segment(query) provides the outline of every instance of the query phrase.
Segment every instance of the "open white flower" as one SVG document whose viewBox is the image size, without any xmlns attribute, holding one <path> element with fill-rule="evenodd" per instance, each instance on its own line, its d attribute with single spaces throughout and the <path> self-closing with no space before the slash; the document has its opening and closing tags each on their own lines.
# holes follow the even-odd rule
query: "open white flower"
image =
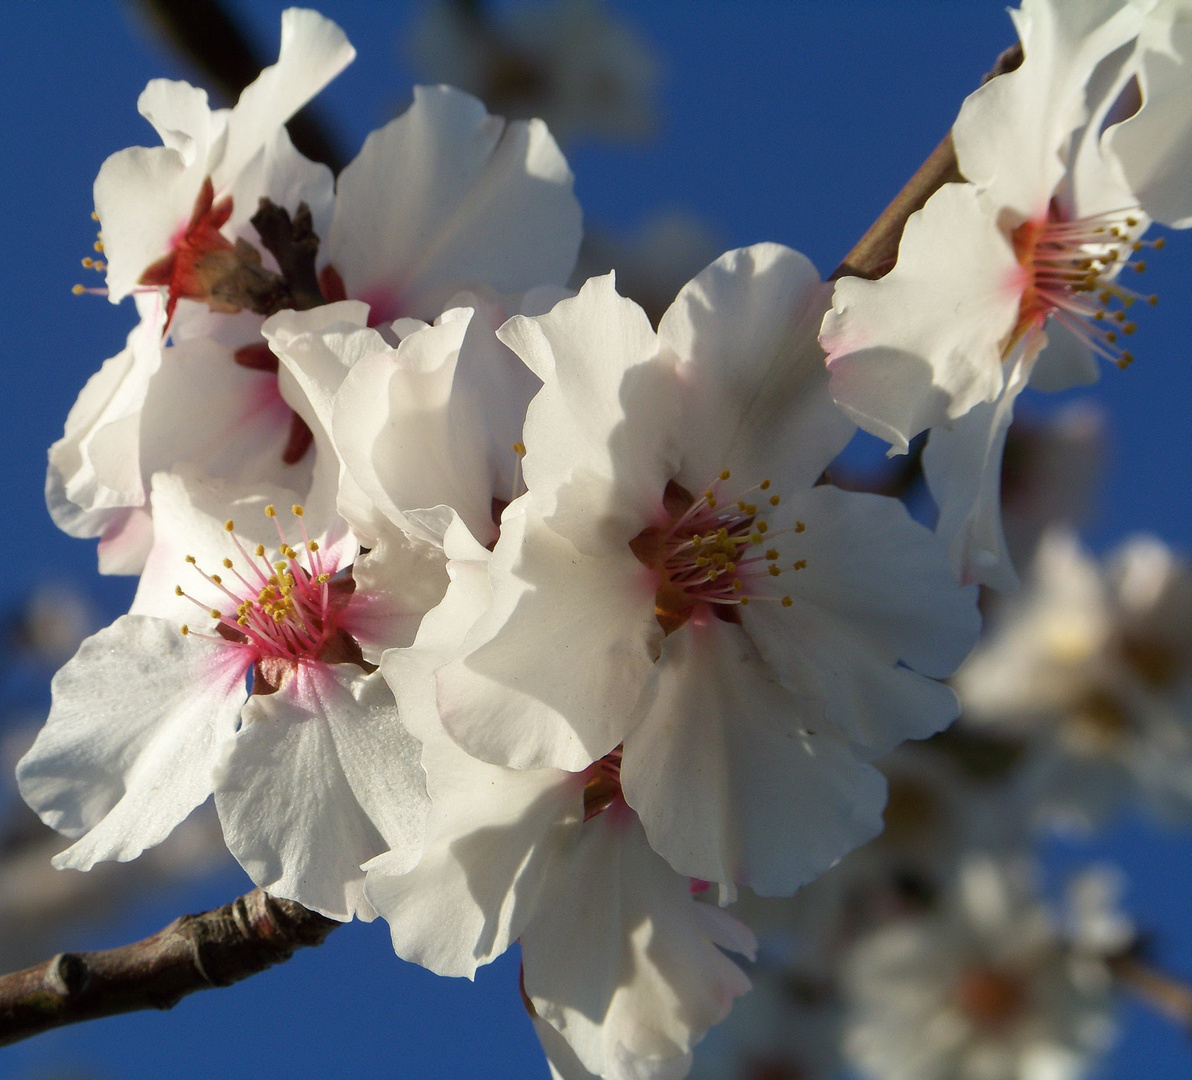
<svg viewBox="0 0 1192 1080">
<path fill-rule="evenodd" d="M 969 183 L 944 185 L 907 223 L 895 268 L 875 283 L 847 277 L 839 282 L 822 334 L 836 400 L 862 426 L 904 452 L 915 433 L 933 429 L 923 464 L 940 512 L 939 532 L 951 547 L 953 566 L 963 581 L 980 581 L 1005 591 L 1017 584 L 1002 538 L 998 501 L 1001 455 L 1015 400 L 1028 382 L 1045 391 L 1095 381 L 1098 355 L 1125 367 L 1133 358 L 1120 342 L 1135 328 L 1129 308 L 1143 298 L 1120 280 L 1134 253 L 1150 220 L 1124 175 L 1131 171 L 1107 145 L 1137 69 L 1139 50 L 1132 47 L 1144 22 L 1144 6 L 1107 0 L 1084 4 L 1027 0 L 1013 16 L 1025 50 L 1021 68 L 992 80 L 967 99 L 952 130 L 958 164 Z M 1140 169 L 1150 169 L 1152 148 L 1134 140 L 1128 145 Z M 1170 183 L 1188 185 L 1189 176 L 1172 176 Z"/>
<path fill-rule="evenodd" d="M 272 194 L 264 182 L 282 160 L 290 172 L 290 182 L 313 181 L 326 192 L 322 207 L 329 209 L 331 171 L 304 160 L 292 147 L 283 124 L 352 61 L 356 53 L 337 25 L 313 11 L 293 8 L 283 12 L 279 59 L 244 90 L 235 108 L 211 111 L 205 91 L 181 82 L 153 80 L 142 94 L 137 106 L 158 132 L 164 145 L 154 148 L 135 147 L 113 154 L 104 164 L 95 183 L 95 205 L 101 225 L 110 299 L 116 303 L 140 284 L 168 287 L 170 312 L 181 297 L 207 298 L 209 278 L 234 247 L 233 238 L 245 230 L 261 195 Z"/>
<path fill-rule="evenodd" d="M 844 970 L 850 1016 L 845 1041 L 845 1054 L 863 1075 L 883 1080 L 1076 1080 L 1113 1039 L 1113 983 L 1104 958 L 1128 945 L 1129 927 L 1120 916 L 1108 918 L 1112 892 L 1086 877 L 1075 881 L 1063 930 L 1036 893 L 1029 863 L 972 856 L 963 866 L 945 907 L 930 916 L 882 929 L 856 946 Z M 1123 932 L 1112 936 L 1104 932 L 1111 923 Z"/>
<path fill-rule="evenodd" d="M 690 1066 L 690 1047 L 728 1012 L 733 998 L 748 989 L 748 979 L 719 949 L 751 954 L 755 942 L 747 929 L 719 908 L 695 900 L 690 880 L 676 873 L 650 846 L 638 820 L 621 795 L 615 753 L 577 774 L 557 769 L 514 770 L 481 762 L 462 751 L 440 727 L 432 671 L 457 652 L 471 611 L 488 597 L 488 555 L 457 518 L 444 536 L 453 578 L 451 593 L 423 621 L 413 647 L 387 651 L 381 665 L 397 695 L 403 720 L 420 741 L 431 807 L 421 859 L 412 871 L 402 854 L 385 854 L 368 864 L 367 897 L 388 922 L 397 954 L 442 974 L 467 977 L 520 940 L 524 990 L 555 1066 L 569 1080 L 590 1073 L 615 1080 L 682 1077 Z"/>
<path fill-rule="evenodd" d="M 571 272 L 580 238 L 580 212 L 567 163 L 541 122 L 505 124 L 467 94 L 441 87 L 417 89 L 411 109 L 369 138 L 358 157 L 340 176 L 333 202 L 331 172 L 300 157 L 280 133 L 225 201 L 232 218 L 203 225 L 204 244 L 234 262 L 257 234 L 234 206 L 254 208 L 262 195 L 292 213 L 303 201 L 311 205 L 316 233 L 328 239 L 318 252 L 321 268 L 317 286 L 313 261 L 301 307 L 354 297 L 308 319 L 325 327 L 355 316 L 366 299 L 372 326 L 399 317 L 434 320 L 458 289 L 482 291 L 487 316 L 521 309 L 521 295 L 540 286 L 561 288 Z M 273 483 L 289 488 L 313 511 L 333 499 L 311 491 L 321 469 L 309 418 L 302 415 L 302 398 L 279 372 L 277 355 L 261 336 L 263 315 L 228 304 L 214 282 L 229 269 L 222 263 L 200 282 L 185 278 L 198 256 L 179 240 L 164 287 L 137 297 L 143 320 L 126 349 L 90 381 L 51 454 L 46 497 L 56 522 L 75 536 L 102 536 L 101 567 L 109 572 L 139 572 L 153 535 L 145 492 L 153 472 L 187 467 L 233 483 Z M 168 324 L 170 342 L 159 340 Z"/>
<path fill-rule="evenodd" d="M 957 674 L 955 684 L 964 706 L 964 723 L 1026 739 L 1034 760 L 1026 782 L 1044 820 L 1087 826 L 1099 821 L 1126 800 L 1141 797 L 1164 813 L 1182 819 L 1192 812 L 1192 573 L 1163 544 L 1151 538 L 1132 539 L 1102 567 L 1083 552 L 1075 538 L 1059 531 L 1044 538 L 1024 592 L 1005 603 L 989 637 Z"/>
<path fill-rule="evenodd" d="M 374 914 L 363 897 L 361 864 L 386 849 L 413 863 L 421 840 L 425 798 L 416 745 L 398 721 L 392 696 L 374 665 L 384 648 L 410 642 L 423 612 L 438 600 L 445 585 L 441 556 L 411 542 L 357 559 L 356 541 L 343 529 L 314 539 L 306 535 L 300 507 L 287 531 L 263 495 L 242 495 L 213 483 L 158 473 L 152 490 L 157 536 L 131 613 L 87 640 L 53 681 L 54 701 L 46 725 L 17 769 L 22 795 L 47 823 L 77 840 L 54 863 L 83 870 L 102 860 L 130 860 L 161 840 L 213 791 L 226 842 L 253 880 L 268 890 L 338 919 Z M 221 519 L 230 509 L 240 521 Z"/>
<path fill-rule="evenodd" d="M 616 294 L 611 277 L 594 279 L 543 317 L 513 319 L 499 333 L 544 383 L 526 415 L 524 469 L 527 492 L 506 509 L 491 563 L 492 603 L 474 610 L 461 655 L 437 671 L 437 700 L 444 724 L 466 750 L 485 760 L 517 768 L 583 769 L 624 744 L 621 783 L 655 848 L 681 873 L 710 881 L 748 883 L 760 892 L 789 892 L 878 830 L 885 785 L 865 759 L 946 725 L 957 709 L 951 692 L 928 676 L 946 676 L 971 647 L 978 627 L 972 592 L 953 585 L 937 541 L 893 500 L 846 493 L 815 482 L 853 430 L 828 399 L 822 357 L 813 337 L 828 294 L 806 258 L 775 244 L 727 253 L 685 288 L 655 334 L 641 309 Z"/>
</svg>

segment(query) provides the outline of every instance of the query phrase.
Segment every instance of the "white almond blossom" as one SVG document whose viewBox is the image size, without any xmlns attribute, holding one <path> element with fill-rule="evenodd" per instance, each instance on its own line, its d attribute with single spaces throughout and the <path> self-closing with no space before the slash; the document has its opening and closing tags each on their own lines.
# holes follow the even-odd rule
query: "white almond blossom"
<svg viewBox="0 0 1192 1080">
<path fill-rule="evenodd" d="M 543 317 L 512 319 L 499 334 L 544 383 L 526 414 L 523 469 L 527 491 L 505 510 L 490 567 L 492 602 L 473 609 L 461 653 L 435 674 L 442 722 L 468 752 L 499 765 L 580 771 L 623 745 L 622 786 L 655 848 L 682 874 L 710 881 L 747 883 L 762 893 L 788 893 L 879 830 L 884 783 L 866 761 L 908 737 L 924 737 L 946 724 L 957 710 L 951 692 L 931 678 L 947 675 L 971 647 L 978 627 L 972 592 L 953 585 L 937 541 L 893 500 L 847 493 L 815 482 L 853 431 L 831 403 L 815 332 L 828 292 L 804 257 L 776 244 L 727 253 L 684 289 L 655 334 L 641 308 L 617 295 L 611 277 L 594 279 Z"/>
<path fill-rule="evenodd" d="M 374 665 L 385 648 L 410 643 L 423 612 L 438 600 L 446 583 L 437 549 L 392 543 L 357 560 L 356 540 L 342 528 L 314 539 L 307 535 L 300 506 L 284 529 L 269 496 L 280 503 L 289 492 L 242 494 L 215 482 L 160 473 L 153 480 L 153 511 L 160 525 L 131 613 L 87 640 L 54 680 L 50 718 L 17 768 L 21 794 L 47 824 L 75 840 L 54 865 L 84 870 L 103 860 L 127 861 L 161 841 L 213 791 L 227 845 L 256 883 L 338 920 L 374 915 L 364 898 L 361 864 L 384 850 L 413 863 L 421 840 L 425 798 L 416 745 L 398 721 L 393 697 Z"/>
<path fill-rule="evenodd" d="M 431 807 L 420 862 L 411 870 L 401 854 L 384 854 L 368 864 L 367 897 L 388 922 L 396 953 L 441 974 L 468 977 L 520 940 L 524 990 L 557 1076 L 578 1080 L 588 1073 L 613 1080 L 677 1080 L 689 1070 L 691 1048 L 749 986 L 747 978 L 719 949 L 752 955 L 753 935 L 723 910 L 695 899 L 693 886 L 654 851 L 619 789 L 619 755 L 612 754 L 582 771 L 508 769 L 470 758 L 442 731 L 435 703 L 433 670 L 458 652 L 470 612 L 489 595 L 488 553 L 456 518 L 444 536 L 453 582 L 445 601 L 425 617 L 413 647 L 387 651 L 381 665 L 396 694 L 403 721 L 420 742 Z"/>
<path fill-rule="evenodd" d="M 1037 804 L 1044 820 L 1082 826 L 1099 823 L 1124 801 L 1142 798 L 1166 815 L 1185 820 L 1192 809 L 1192 572 L 1155 538 L 1134 538 L 1101 566 L 1083 551 L 1074 537 L 1058 531 L 1044 538 L 1025 589 L 1001 608 L 990 635 L 958 673 L 954 682 L 963 703 L 965 724 L 1025 739 L 1033 759 L 1022 796 Z"/>
<path fill-rule="evenodd" d="M 863 1076 L 884 1080 L 1077 1080 L 1114 1038 L 1112 980 L 1105 958 L 1129 945 L 1131 926 L 1115 909 L 1115 888 L 1095 870 L 1072 884 L 1066 915 L 1061 923 L 1038 896 L 1029 862 L 972 855 L 961 868 L 955 888 L 943 909 L 922 919 L 895 924 L 858 943 L 844 969 L 849 1014 L 844 1045 L 846 1055 Z"/>
<path fill-rule="evenodd" d="M 979 581 L 1005 591 L 1017 585 L 1001 529 L 998 500 L 1002 452 L 1015 400 L 1026 384 L 1052 391 L 1096 380 L 1098 355 L 1125 367 L 1134 359 L 1121 342 L 1134 328 L 1132 304 L 1148 300 L 1119 280 L 1127 267 L 1144 268 L 1131 259 L 1150 220 L 1126 177 L 1132 171 L 1115 150 L 1136 155 L 1131 165 L 1152 176 L 1163 147 L 1134 140 L 1110 142 L 1120 110 L 1129 98 L 1141 51 L 1133 46 L 1144 24 L 1144 5 L 1112 0 L 1075 4 L 1054 0 L 1026 0 L 1013 17 L 1025 50 L 1021 68 L 993 79 L 966 99 L 952 132 L 959 168 L 969 183 L 944 185 L 906 224 L 895 269 L 876 282 L 841 279 L 822 331 L 836 400 L 861 425 L 905 453 L 911 436 L 932 429 L 923 465 L 940 511 L 938 530 L 950 546 L 954 569 L 963 581 Z M 1183 190 L 1191 177 L 1165 172 L 1163 182 Z"/>
<path fill-rule="evenodd" d="M 113 154 L 104 164 L 95 183 L 95 208 L 101 224 L 110 300 L 117 302 L 141 284 L 168 286 L 171 310 L 181 296 L 207 298 L 206 287 L 221 258 L 233 252 L 235 235 L 242 235 L 261 195 L 269 192 L 262 182 L 271 170 L 271 157 L 279 156 L 305 173 L 325 175 L 325 189 L 330 195 L 330 170 L 301 159 L 290 143 L 283 124 L 351 62 L 356 53 L 338 26 L 313 11 L 295 8 L 283 12 L 279 59 L 244 90 L 234 109 L 210 110 L 205 90 L 162 79 L 150 81 L 138 102 L 139 111 L 156 129 L 164 145 L 153 148 L 135 147 Z"/>
<path fill-rule="evenodd" d="M 400 316 L 431 320 L 458 289 L 484 290 L 498 312 L 535 286 L 562 286 L 570 274 L 580 240 L 580 213 L 565 160 L 541 121 L 508 123 L 488 115 L 476 99 L 449 88 L 417 88 L 412 108 L 370 138 L 333 187 L 330 170 L 306 161 L 289 145 L 283 127 L 225 199 L 231 220 L 203 225 L 203 243 L 234 261 L 244 257 L 240 245 L 259 240 L 239 206 L 255 209 L 261 196 L 294 214 L 303 202 L 312 209 L 316 234 L 328 240 L 319 250 L 319 284 L 302 306 L 350 297 L 370 303 L 369 320 L 376 326 Z M 272 483 L 291 489 L 313 510 L 329 500 L 311 490 L 320 469 L 308 420 L 300 414 L 302 397 L 278 375 L 278 358 L 261 337 L 262 315 L 236 308 L 213 283 L 228 267 L 210 271 L 216 277 L 191 280 L 194 262 L 185 243 L 174 252 L 170 281 L 136 297 L 142 320 L 125 350 L 92 378 L 68 420 L 64 437 L 51 448 L 46 498 L 57 524 L 75 536 L 101 536 L 100 560 L 104 572 L 137 573 L 153 540 L 146 494 L 152 473 L 186 466 L 237 484 Z"/>
</svg>

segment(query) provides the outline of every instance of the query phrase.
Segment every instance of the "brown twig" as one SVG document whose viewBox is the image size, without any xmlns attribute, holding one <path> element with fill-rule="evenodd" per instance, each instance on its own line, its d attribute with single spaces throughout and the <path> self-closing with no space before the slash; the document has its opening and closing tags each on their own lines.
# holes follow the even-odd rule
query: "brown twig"
<svg viewBox="0 0 1192 1080">
<path fill-rule="evenodd" d="M 1161 1013 L 1182 1027 L 1187 1033 L 1192 1033 L 1192 985 L 1155 967 L 1132 953 L 1110 959 L 1110 968 L 1120 985 L 1130 990 Z"/>
<path fill-rule="evenodd" d="M 852 276 L 874 280 L 881 277 L 891 269 L 896 261 L 901 236 L 908 217 L 923 207 L 930 196 L 946 183 L 964 180 L 958 167 L 950 131 L 843 260 L 833 273 L 832 278 Z M 1022 45 L 1015 45 L 1003 52 L 982 83 L 1016 68 L 1022 63 Z"/>
<path fill-rule="evenodd" d="M 258 889 L 224 906 L 202 914 L 183 916 L 147 939 L 117 948 L 94 952 L 60 954 L 32 968 L 0 977 L 0 1046 L 67 1024 L 147 1008 L 168 1009 L 193 991 L 230 985 L 288 959 L 296 949 L 320 944 L 339 923 L 312 912 L 291 901 L 271 897 Z"/>
</svg>

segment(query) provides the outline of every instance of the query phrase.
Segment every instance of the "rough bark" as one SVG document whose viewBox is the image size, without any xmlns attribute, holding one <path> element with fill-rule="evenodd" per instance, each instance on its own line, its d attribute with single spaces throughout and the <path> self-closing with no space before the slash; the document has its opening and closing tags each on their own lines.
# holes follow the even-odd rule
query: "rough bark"
<svg viewBox="0 0 1192 1080">
<path fill-rule="evenodd" d="M 171 1009 L 182 997 L 199 990 L 230 985 L 286 960 L 299 948 L 320 944 L 339 923 L 312 912 L 291 901 L 271 897 L 257 889 L 220 908 L 197 915 L 184 915 L 150 937 L 134 943 L 103 951 L 60 954 L 34 967 L 0 977 L 0 1046 L 67 1024 L 146 1008 Z"/>
</svg>

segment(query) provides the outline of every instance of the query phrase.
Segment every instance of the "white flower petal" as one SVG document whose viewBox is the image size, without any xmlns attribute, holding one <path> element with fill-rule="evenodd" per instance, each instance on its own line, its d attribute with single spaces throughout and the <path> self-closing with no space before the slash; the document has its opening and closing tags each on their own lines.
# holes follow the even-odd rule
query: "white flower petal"
<svg viewBox="0 0 1192 1080">
<path fill-rule="evenodd" d="M 493 605 L 475 624 L 464 643 L 461 657 L 444 666 L 438 674 L 439 703 L 444 725 L 461 746 L 481 759 L 516 768 L 556 767 L 576 771 L 612 750 L 622 739 L 641 688 L 651 673 L 661 631 L 654 614 L 654 584 L 626 545 L 624 552 L 601 559 L 586 557 L 539 520 L 523 497 L 507 509 L 491 565 Z"/>
<path fill-rule="evenodd" d="M 801 632 L 783 626 L 787 615 L 815 611 L 854 635 L 858 644 L 890 663 L 899 662 L 937 679 L 950 675 L 973 647 L 980 629 L 975 590 L 958 588 L 948 568 L 944 549 L 930 531 L 912 520 L 901 502 L 886 497 L 845 491 L 823 484 L 784 502 L 785 520 L 803 523 L 805 529 L 773 539 L 782 552 L 782 566 L 791 555 L 807 562 L 802 569 L 786 571 L 775 581 L 775 591 L 791 595 L 792 608 L 770 603 L 755 603 L 743 614 L 744 624 L 763 654 L 775 664 L 787 651 L 798 652 L 806 643 Z M 764 619 L 766 633 L 751 630 L 757 619 Z"/>
<path fill-rule="evenodd" d="M 1138 47 L 1144 49 L 1139 79 L 1143 90 L 1143 106 L 1136 114 L 1107 131 L 1105 141 L 1110 152 L 1115 155 L 1140 205 L 1151 217 L 1173 228 L 1192 227 L 1192 116 L 1185 105 L 1192 94 L 1192 18 L 1186 5 L 1176 2 L 1157 4 Z"/>
<path fill-rule="evenodd" d="M 834 864 L 843 855 L 881 832 L 886 783 L 876 770 L 858 760 L 852 750 L 823 720 L 823 703 L 798 699 L 778 683 L 740 628 L 711 618 L 704 625 L 688 625 L 666 638 L 658 665 L 657 687 L 643 721 L 625 738 L 621 780 L 627 801 L 638 812 L 651 844 L 680 873 L 704 880 L 744 884 L 763 895 L 787 895 Z"/>
<path fill-rule="evenodd" d="M 54 701 L 46 724 L 16 770 L 22 795 L 49 826 L 80 840 L 54 859 L 55 866 L 87 870 L 98 861 L 134 859 L 145 849 L 161 842 L 212 791 L 212 774 L 222 745 L 232 735 L 244 700 L 247 665 L 236 651 L 179 634 L 177 626 L 160 620 L 129 615 L 87 639 L 52 682 Z"/>
<path fill-rule="evenodd" d="M 1031 369 L 1028 359 L 1021 355 L 1008 362 L 1009 371 L 1003 391 L 994 402 L 981 404 L 947 428 L 933 429 L 923 456 L 923 468 L 930 492 L 940 509 L 936 532 L 947 546 L 953 572 L 963 584 L 980 583 L 1006 593 L 1018 587 L 1018 579 L 1007 549 L 1002 525 L 1000 491 L 1003 452 L 1016 398 L 1025 386 Z"/>
<path fill-rule="evenodd" d="M 527 452 L 523 465 L 527 486 L 551 528 L 589 554 L 605 554 L 621 548 L 661 512 L 662 495 L 677 458 L 675 439 L 681 404 L 671 362 L 658 359 L 658 340 L 642 308 L 617 294 L 613 274 L 588 280 L 575 298 L 561 301 L 548 314 L 534 318 L 517 316 L 498 330 L 498 335 L 544 383 L 527 410 L 524 440 Z"/>
<path fill-rule="evenodd" d="M 471 541 L 456 518 L 447 541 L 453 555 L 451 588 L 441 604 L 425 617 L 413 647 L 388 651 L 382 661 L 382 672 L 395 691 L 404 723 L 422 740 L 422 759 L 432 803 L 421 860 L 413 870 L 386 854 L 369 864 L 366 895 L 390 924 L 396 953 L 442 974 L 472 977 L 476 968 L 500 955 L 518 936 L 535 911 L 543 879 L 558 852 L 574 842 L 582 816 L 582 779 L 556 770 L 515 771 L 483 763 L 461 751 L 438 723 L 434 670 L 455 655 L 475 613 L 488 601 L 487 552 Z"/>
<path fill-rule="evenodd" d="M 329 261 L 339 271 L 349 295 L 371 303 L 376 316 L 387 319 L 408 315 L 431 320 L 452 293 L 484 281 L 500 293 L 519 293 L 539 284 L 566 282 L 573 266 L 580 238 L 580 210 L 572 191 L 573 178 L 562 155 L 541 121 L 506 123 L 487 114 L 478 99 L 447 87 L 416 87 L 412 108 L 367 139 L 358 157 L 338 176 L 336 210 L 327 247 Z"/>
<path fill-rule="evenodd" d="M 418 759 L 418 746 L 401 725 L 390 693 L 379 673 L 369 677 L 352 665 L 301 664 L 282 688 L 273 694 L 252 696 L 244 709 L 244 725 L 226 750 L 215 779 L 215 799 L 228 847 L 258 886 L 336 919 L 371 918 L 376 914 L 363 896 L 363 863 L 390 849 L 392 858 L 409 867 L 417 858 L 427 804 Z"/>
<path fill-rule="evenodd" d="M 920 431 L 962 415 L 979 402 L 993 399 L 1001 387 L 1001 349 L 1017 318 L 1024 273 L 993 212 L 970 185 L 946 184 L 907 220 L 895 268 L 877 282 L 845 277 L 837 282 L 832 309 L 824 318 L 820 340 L 828 354 L 833 398 L 862 428 L 889 441 L 897 452 L 906 452 L 908 440 Z"/>
<path fill-rule="evenodd" d="M 722 936 L 720 927 L 701 917 L 700 905 L 691 898 L 688 880 L 674 872 L 650 847 L 636 817 L 622 805 L 616 805 L 585 824 L 580 841 L 549 881 L 538 916 L 521 937 L 525 990 L 538 1014 L 562 1033 L 586 1069 L 611 1080 L 682 1077 L 689 1067 L 691 1049 L 709 1027 L 727 1016 L 733 999 L 749 989 L 749 979 L 716 946 L 741 943 L 741 935 Z"/>
<path fill-rule="evenodd" d="M 278 61 L 263 70 L 241 94 L 236 106 L 228 116 L 226 141 L 221 158 L 212 171 L 212 177 L 218 192 L 233 182 L 239 173 L 272 137 L 273 133 L 342 71 L 355 57 L 355 50 L 337 25 L 313 10 L 290 7 L 281 14 L 281 38 Z"/>
<path fill-rule="evenodd" d="M 777 461 L 787 484 L 796 489 L 811 486 L 856 430 L 830 399 L 823 352 L 815 339 L 832 291 L 804 255 L 778 244 L 760 244 L 724 254 L 683 288 L 659 324 L 659 343 L 676 357 L 683 394 L 683 462 L 677 480 L 691 491 L 701 490 L 725 468 L 754 484 L 767 476 Z"/>
<path fill-rule="evenodd" d="M 1000 206 L 1007 208 L 1020 219 L 1009 223 L 1011 229 L 1025 219 L 1042 217 L 1066 170 L 1063 158 L 1071 133 L 1083 124 L 1089 113 L 1085 90 L 1098 63 L 1138 34 L 1142 7 L 1117 0 L 1083 0 L 1077 5 L 1049 0 L 1024 0 L 1020 11 L 1011 12 L 1023 43 L 1024 60 L 1018 69 L 991 80 L 966 98 L 952 131 L 960 172 Z"/>
</svg>

